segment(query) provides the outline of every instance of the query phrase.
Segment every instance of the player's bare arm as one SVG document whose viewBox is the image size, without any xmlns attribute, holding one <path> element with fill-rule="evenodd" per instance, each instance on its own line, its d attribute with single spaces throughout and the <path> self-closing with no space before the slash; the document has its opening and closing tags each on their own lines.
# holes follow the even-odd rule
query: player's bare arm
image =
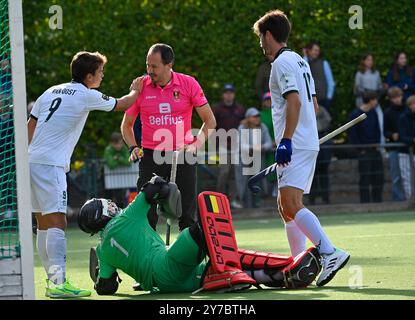
<svg viewBox="0 0 415 320">
<path fill-rule="evenodd" d="M 137 142 L 136 142 L 133 128 L 135 119 L 136 118 L 132 116 L 125 113 L 121 124 L 121 132 L 124 140 L 128 147 L 134 149 L 130 149 L 131 153 L 129 160 L 131 162 L 138 160 L 142 155 L 141 149 L 137 146 Z"/>
<path fill-rule="evenodd" d="M 318 113 L 319 107 L 316 96 L 313 96 L 313 100 L 314 108 L 316 114 Z"/>
<path fill-rule="evenodd" d="M 196 108 L 196 113 L 197 112 L 202 121 L 202 125 L 196 138 L 196 141 L 191 145 L 186 145 L 186 152 L 196 152 L 198 148 L 204 145 L 204 143 L 208 140 L 209 136 L 212 132 L 212 130 L 216 128 L 216 120 L 214 115 L 209 104 L 202 105 L 204 106 Z"/>
<path fill-rule="evenodd" d="M 130 87 L 130 93 L 118 99 L 117 100 L 117 105 L 114 111 L 124 111 L 130 107 L 135 101 L 140 93 L 142 89 L 143 83 L 143 78 L 145 77 L 139 77 L 135 79 L 134 79 Z"/>
<path fill-rule="evenodd" d="M 292 139 L 294 133 L 297 126 L 300 114 L 301 103 L 298 92 L 290 92 L 286 97 L 287 102 L 286 121 L 285 129 L 284 131 L 283 138 L 290 139 Z"/>
<path fill-rule="evenodd" d="M 28 133 L 28 144 L 30 145 L 31 142 L 33 137 L 37 122 L 37 120 L 32 117 L 30 117 L 27 123 Z"/>
<path fill-rule="evenodd" d="M 291 161 L 292 149 L 292 139 L 298 123 L 300 115 L 301 101 L 298 92 L 292 92 L 288 93 L 285 97 L 287 104 L 286 111 L 285 128 L 283 133 L 283 137 L 280 142 L 277 149 L 275 156 L 276 161 L 278 166 L 288 166 Z"/>
</svg>

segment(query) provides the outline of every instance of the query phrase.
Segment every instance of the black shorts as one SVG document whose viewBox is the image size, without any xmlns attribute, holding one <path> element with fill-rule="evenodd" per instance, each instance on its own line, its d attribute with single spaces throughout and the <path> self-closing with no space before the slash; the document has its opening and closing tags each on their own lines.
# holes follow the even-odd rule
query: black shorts
<svg viewBox="0 0 415 320">
<path fill-rule="evenodd" d="M 185 162 L 177 165 L 176 183 L 181 193 L 182 207 L 182 215 L 179 219 L 179 229 L 182 230 L 185 228 L 190 226 L 197 221 L 196 206 L 196 181 L 197 177 L 196 164 L 189 164 Z M 154 150 L 144 149 L 144 154 L 139 163 L 139 177 L 137 181 L 137 187 L 139 192 L 143 185 L 152 178 L 153 174 L 159 175 L 160 176 L 168 181 L 170 179 L 171 165 L 165 163 L 161 164 L 157 164 L 154 160 L 153 156 Z M 155 229 L 158 221 L 158 216 L 156 212 L 156 207 L 154 204 L 148 213 L 149 224 Z"/>
</svg>

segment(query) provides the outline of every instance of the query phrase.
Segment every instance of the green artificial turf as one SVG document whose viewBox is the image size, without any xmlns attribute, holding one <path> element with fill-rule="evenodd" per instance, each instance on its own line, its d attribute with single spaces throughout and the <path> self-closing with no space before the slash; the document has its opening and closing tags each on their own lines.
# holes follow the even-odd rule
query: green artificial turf
<svg viewBox="0 0 415 320">
<path fill-rule="evenodd" d="M 197 295 L 185 294 L 151 294 L 147 292 L 134 292 L 131 287 L 134 283 L 133 279 L 122 273 L 119 274 L 123 280 L 115 296 L 98 296 L 94 291 L 91 297 L 84 299 L 241 299 L 245 300 L 264 299 L 358 299 L 415 299 L 415 212 L 391 212 L 390 213 L 348 214 L 326 215 L 319 218 L 326 232 L 334 245 L 346 250 L 351 254 L 351 258 L 345 268 L 339 272 L 333 280 L 324 287 L 319 288 L 314 285 L 302 290 L 270 289 L 259 290 L 254 288 L 243 292 L 222 294 L 212 293 L 201 293 Z M 254 249 L 261 251 L 269 251 L 284 254 L 289 254 L 288 245 L 282 221 L 277 217 L 253 220 L 239 220 L 235 219 L 234 224 L 237 236 L 237 240 L 239 248 Z M 97 243 L 97 237 L 90 237 L 75 228 L 70 228 L 67 233 L 68 244 L 67 265 L 68 275 L 73 282 L 84 288 L 93 289 L 93 285 L 89 277 L 88 266 L 89 248 Z M 35 270 L 36 292 L 37 299 L 44 299 L 45 275 L 39 259 L 36 254 L 35 259 Z M 177 231 L 173 228 L 172 239 L 176 237 Z M 164 235 L 164 226 L 160 226 L 159 230 Z"/>
</svg>

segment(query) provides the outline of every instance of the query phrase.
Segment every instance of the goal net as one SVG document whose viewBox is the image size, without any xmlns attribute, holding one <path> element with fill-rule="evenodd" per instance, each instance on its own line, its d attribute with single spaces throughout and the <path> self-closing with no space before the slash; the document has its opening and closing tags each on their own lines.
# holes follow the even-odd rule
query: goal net
<svg viewBox="0 0 415 320">
<path fill-rule="evenodd" d="M 24 58 L 22 6 L 21 0 L 0 0 L 0 299 L 34 299 L 33 262 L 33 249 L 31 229 L 30 194 L 29 175 L 27 155 L 26 100 Z"/>
</svg>

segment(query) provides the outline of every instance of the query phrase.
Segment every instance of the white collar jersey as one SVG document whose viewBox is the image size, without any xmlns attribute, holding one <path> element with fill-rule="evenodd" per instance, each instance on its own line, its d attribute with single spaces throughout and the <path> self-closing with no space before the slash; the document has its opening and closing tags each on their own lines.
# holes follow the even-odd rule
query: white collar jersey
<svg viewBox="0 0 415 320">
<path fill-rule="evenodd" d="M 86 121 L 90 111 L 97 110 L 110 112 L 116 107 L 117 100 L 113 97 L 109 97 L 94 89 L 90 89 L 81 83 L 71 82 L 54 86 L 45 91 L 37 100 L 29 116 L 37 120 L 36 126 L 32 140 L 29 146 L 29 162 L 50 165 L 60 166 L 65 168 L 65 172 L 69 171 L 70 165 L 70 158 L 83 130 Z"/>
<path fill-rule="evenodd" d="M 276 58 L 272 63 L 270 78 L 269 84 L 272 102 L 272 115 L 276 144 L 278 145 L 283 136 L 285 128 L 287 103 L 285 99 L 286 95 L 291 92 L 298 92 L 301 104 L 299 120 L 292 139 L 292 145 L 293 149 L 313 150 L 319 151 L 319 146 L 317 124 L 313 101 L 313 96 L 315 96 L 315 87 L 314 82 L 309 65 L 301 56 L 287 48 L 282 48 L 277 54 Z"/>
</svg>

